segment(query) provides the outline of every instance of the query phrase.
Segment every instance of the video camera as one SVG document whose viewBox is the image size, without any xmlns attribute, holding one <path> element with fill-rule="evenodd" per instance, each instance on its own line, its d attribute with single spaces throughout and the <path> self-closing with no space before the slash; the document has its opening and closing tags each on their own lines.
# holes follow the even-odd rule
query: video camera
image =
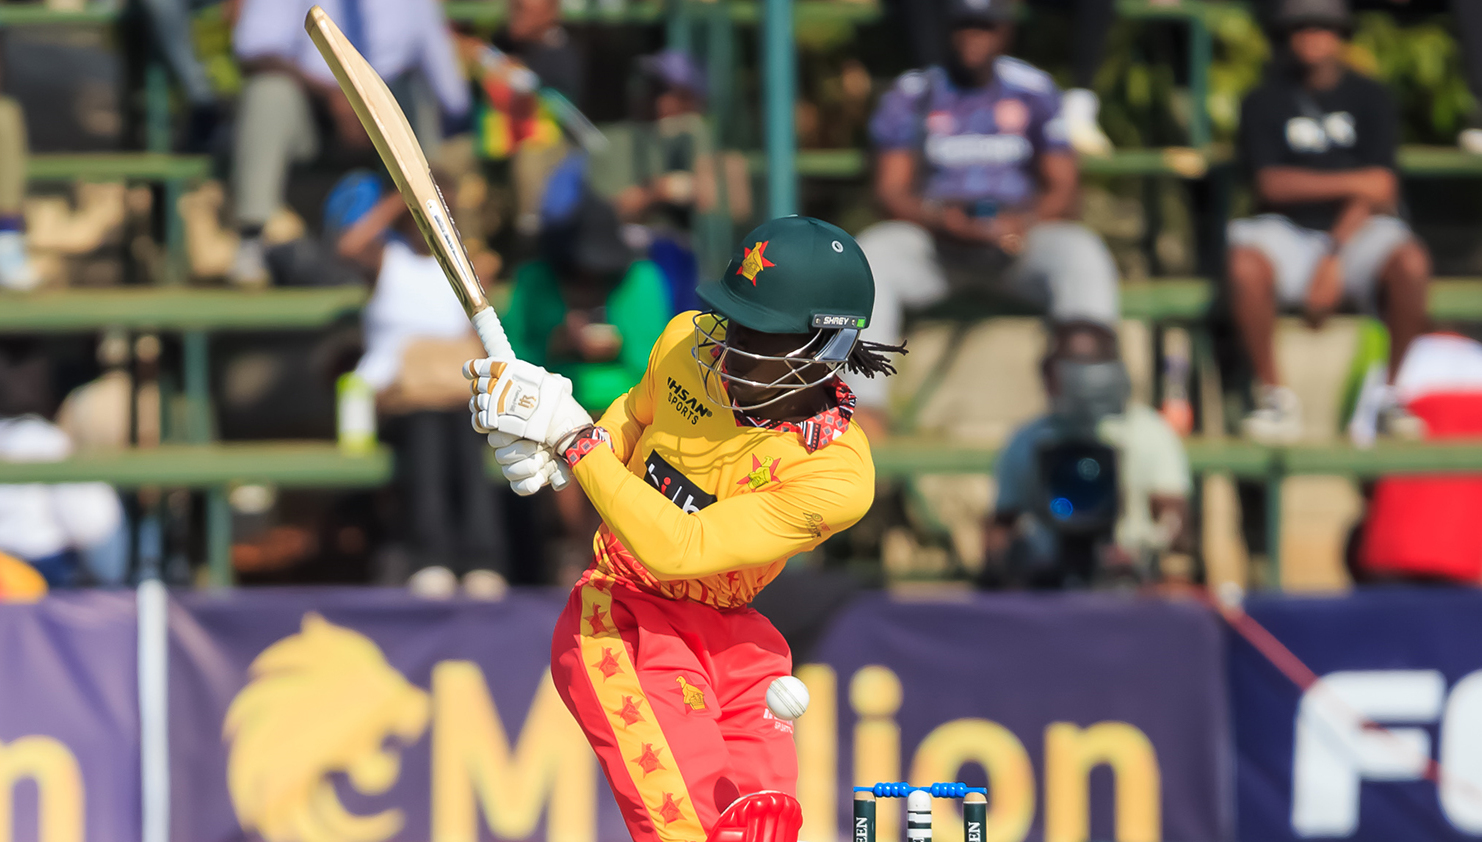
<svg viewBox="0 0 1482 842">
<path fill-rule="evenodd" d="M 1049 363 L 1056 386 L 1050 417 L 1053 434 L 1040 445 L 1036 456 L 1037 473 L 1035 514 L 1058 537 L 1057 584 L 1089 583 L 1097 573 L 1102 552 L 1111 545 L 1121 509 L 1119 454 L 1098 435 L 1098 426 L 1105 417 L 1124 413 L 1130 392 L 1130 379 L 1120 360 L 1097 362 L 1056 360 Z"/>
</svg>

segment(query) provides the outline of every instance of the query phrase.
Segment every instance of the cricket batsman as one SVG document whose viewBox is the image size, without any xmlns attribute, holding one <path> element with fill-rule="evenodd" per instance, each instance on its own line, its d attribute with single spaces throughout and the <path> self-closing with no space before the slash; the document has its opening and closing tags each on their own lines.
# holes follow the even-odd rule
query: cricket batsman
<svg viewBox="0 0 1482 842">
<path fill-rule="evenodd" d="M 874 470 L 867 438 L 851 421 L 855 397 L 837 375 L 841 367 L 870 376 L 895 372 L 884 353 L 904 350 L 860 341 L 873 306 L 874 282 L 866 258 L 849 234 L 818 219 L 790 216 L 765 223 L 745 238 L 720 280 L 703 283 L 697 292 L 712 312 L 688 312 L 673 318 L 651 351 L 645 376 L 595 423 L 572 398 L 570 381 L 527 363 L 483 359 L 467 363 L 474 428 L 487 433 L 505 473 L 519 493 L 530 494 L 567 468 L 603 518 L 594 540 L 594 562 L 577 583 L 555 630 L 551 676 L 594 748 L 635 842 L 701 842 L 705 839 L 796 842 L 800 815 L 794 795 L 797 770 L 791 723 L 773 717 L 764 703 L 768 685 L 792 670 L 790 649 L 770 622 L 747 605 L 782 570 L 786 560 L 859 521 L 873 502 Z"/>
</svg>

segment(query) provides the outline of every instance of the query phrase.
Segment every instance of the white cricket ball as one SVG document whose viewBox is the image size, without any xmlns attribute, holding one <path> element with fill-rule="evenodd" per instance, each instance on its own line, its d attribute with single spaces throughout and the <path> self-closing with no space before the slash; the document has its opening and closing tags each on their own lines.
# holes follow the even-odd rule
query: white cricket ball
<svg viewBox="0 0 1482 842">
<path fill-rule="evenodd" d="M 809 703 L 809 694 L 804 682 L 793 676 L 787 675 L 775 679 L 768 688 L 766 695 L 767 708 L 779 719 L 789 721 L 796 719 L 805 712 Z"/>
</svg>

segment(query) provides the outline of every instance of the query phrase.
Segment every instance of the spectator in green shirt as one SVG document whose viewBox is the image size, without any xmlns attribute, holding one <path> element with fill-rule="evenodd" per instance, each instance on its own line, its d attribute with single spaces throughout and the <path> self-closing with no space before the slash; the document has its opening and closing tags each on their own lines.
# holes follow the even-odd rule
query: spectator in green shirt
<svg viewBox="0 0 1482 842">
<path fill-rule="evenodd" d="M 598 415 L 640 379 L 647 365 L 649 351 L 673 314 L 663 279 L 654 263 L 637 259 L 622 241 L 615 211 L 584 184 L 578 165 L 561 167 L 550 183 L 543 209 L 538 258 L 516 269 L 514 290 L 503 322 L 517 357 L 570 378 L 576 399 L 585 408 Z"/>
</svg>

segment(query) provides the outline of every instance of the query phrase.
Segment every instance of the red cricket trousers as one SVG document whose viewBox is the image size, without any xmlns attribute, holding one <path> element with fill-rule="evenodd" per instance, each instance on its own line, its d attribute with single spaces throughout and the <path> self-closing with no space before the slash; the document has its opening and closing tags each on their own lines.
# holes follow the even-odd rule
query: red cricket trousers
<svg viewBox="0 0 1482 842">
<path fill-rule="evenodd" d="M 795 794 L 797 767 L 791 723 L 776 719 L 766 708 L 765 693 L 772 679 L 791 673 L 791 655 L 786 642 L 766 618 L 749 608 L 720 610 L 707 605 L 652 595 L 597 571 L 589 571 L 575 587 L 555 629 L 551 661 L 553 682 L 592 744 L 635 842 L 702 842 L 724 808 L 741 795 L 766 789 Z"/>
</svg>

